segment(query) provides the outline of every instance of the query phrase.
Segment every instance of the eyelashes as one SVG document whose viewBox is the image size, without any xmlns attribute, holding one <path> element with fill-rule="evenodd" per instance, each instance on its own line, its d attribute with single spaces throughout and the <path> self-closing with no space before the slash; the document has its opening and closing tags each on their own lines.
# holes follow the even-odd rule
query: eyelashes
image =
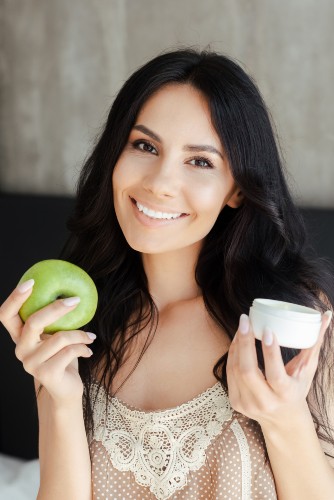
<svg viewBox="0 0 334 500">
<path fill-rule="evenodd" d="M 137 140 L 131 143 L 133 148 L 138 150 L 142 152 L 151 152 L 146 149 L 146 150 L 139 147 L 140 144 L 144 144 L 144 146 L 148 146 L 150 148 L 156 149 L 155 148 L 150 142 L 142 140 Z"/>
<path fill-rule="evenodd" d="M 156 150 L 155 146 L 148 141 L 144 140 L 136 140 L 131 143 L 131 147 L 134 149 L 143 153 L 148 153 L 155 154 L 150 150 L 141 148 L 140 146 L 142 143 L 145 147 L 150 148 Z M 197 157 L 193 157 L 190 161 L 195 161 L 199 162 L 206 163 L 206 166 L 202 165 L 193 165 L 198 168 L 205 169 L 210 169 L 215 168 L 211 161 L 208 158 L 200 156 L 195 156 Z"/>
</svg>

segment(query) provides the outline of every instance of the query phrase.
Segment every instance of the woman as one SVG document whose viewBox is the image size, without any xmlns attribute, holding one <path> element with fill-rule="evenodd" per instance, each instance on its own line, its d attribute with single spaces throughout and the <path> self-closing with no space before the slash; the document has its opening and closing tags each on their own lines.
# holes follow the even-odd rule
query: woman
<svg viewBox="0 0 334 500">
<path fill-rule="evenodd" d="M 44 327 L 76 307 L 79 298 L 60 300 L 33 314 L 23 326 L 17 311 L 32 291 L 32 281 L 19 285 L 1 308 L 1 319 L 17 345 L 15 354 L 35 379 L 39 411 L 41 482 L 38 499 L 166 498 L 289 499 L 329 500 L 334 494 L 333 450 L 334 446 L 330 408 L 333 389 L 328 369 L 333 361 L 331 316 L 334 302 L 333 276 L 310 253 L 302 218 L 293 203 L 284 178 L 282 164 L 265 105 L 252 79 L 232 60 L 215 52 L 181 49 L 159 55 L 137 70 L 126 82 L 113 103 L 105 128 L 81 174 L 75 212 L 68 225 L 72 233 L 61 256 L 88 270 L 99 290 L 99 309 L 88 328 L 96 332 L 93 357 L 89 348 L 95 336 L 81 331 L 42 334 Z M 247 314 L 255 297 L 266 297 L 302 304 L 319 309 L 323 314 L 319 340 L 314 347 L 300 351 L 279 347 L 273 333 L 267 329 L 263 341 L 255 341 Z"/>
</svg>

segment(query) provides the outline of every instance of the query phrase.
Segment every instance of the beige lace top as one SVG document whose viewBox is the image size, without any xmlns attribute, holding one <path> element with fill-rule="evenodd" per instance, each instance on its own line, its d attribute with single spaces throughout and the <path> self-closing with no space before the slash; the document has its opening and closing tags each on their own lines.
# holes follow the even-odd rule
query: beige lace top
<svg viewBox="0 0 334 500">
<path fill-rule="evenodd" d="M 233 410 L 230 405 L 227 395 L 218 381 L 215 385 L 190 401 L 172 409 L 153 411 L 144 411 L 131 407 L 115 397 L 111 397 L 94 383 L 91 389 L 92 403 L 95 399 L 94 417 L 96 428 L 89 440 L 92 464 L 93 500 L 164 499 L 202 499 L 206 500 L 223 499 L 231 500 L 276 499 L 275 485 L 269 463 L 265 458 L 263 438 L 258 424 Z M 106 397 L 108 401 L 108 414 L 106 414 Z"/>
</svg>

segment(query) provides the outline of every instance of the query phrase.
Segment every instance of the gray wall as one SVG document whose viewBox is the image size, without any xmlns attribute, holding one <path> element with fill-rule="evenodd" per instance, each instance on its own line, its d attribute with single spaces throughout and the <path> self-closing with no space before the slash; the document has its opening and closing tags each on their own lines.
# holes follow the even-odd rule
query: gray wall
<svg viewBox="0 0 334 500">
<path fill-rule="evenodd" d="M 162 50 L 188 44 L 200 48 L 208 45 L 237 59 L 256 80 L 272 113 L 290 174 L 289 181 L 296 200 L 300 205 L 334 207 L 334 106 L 333 102 L 334 60 L 332 52 L 334 45 L 334 3 L 330 0 L 101 0 L 0 0 L 1 10 L 0 24 L 1 40 L 0 68 L 2 84 L 0 122 L 1 190 L 9 192 L 72 194 L 80 167 L 102 125 L 115 94 L 132 71 Z"/>
</svg>

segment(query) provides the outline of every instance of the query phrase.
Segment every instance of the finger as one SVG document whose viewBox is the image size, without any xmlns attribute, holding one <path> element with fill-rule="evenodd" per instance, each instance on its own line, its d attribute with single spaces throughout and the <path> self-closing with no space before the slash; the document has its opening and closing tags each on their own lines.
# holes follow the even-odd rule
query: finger
<svg viewBox="0 0 334 500">
<path fill-rule="evenodd" d="M 252 376 L 253 374 L 258 372 L 258 364 L 256 351 L 255 346 L 255 339 L 252 331 L 251 331 L 249 319 L 245 313 L 240 316 L 239 326 L 237 334 L 237 339 L 236 348 L 237 346 L 236 354 L 238 370 L 244 377 Z"/>
<path fill-rule="evenodd" d="M 19 311 L 22 306 L 32 292 L 34 283 L 32 279 L 18 285 L 9 296 L 4 303 L 0 306 L 0 320 L 8 331 L 12 338 L 15 343 L 20 336 L 23 323 L 19 315 Z"/>
<path fill-rule="evenodd" d="M 29 349 L 33 348 L 41 340 L 40 337 L 46 327 L 76 308 L 80 301 L 80 297 L 71 297 L 69 298 L 57 300 L 29 316 L 23 328 L 23 333 L 21 337 L 22 347 Z"/>
<path fill-rule="evenodd" d="M 318 339 L 315 345 L 310 348 L 305 349 L 301 350 L 299 354 L 289 362 L 286 366 L 286 370 L 289 375 L 294 376 L 299 376 L 303 371 L 305 379 L 305 371 L 308 375 L 308 379 L 309 383 L 311 383 L 318 365 L 319 355 L 323 342 L 326 331 L 331 323 L 332 315 L 332 311 L 328 310 L 322 315 L 322 319 L 320 331 Z"/>
<path fill-rule="evenodd" d="M 54 377 L 59 380 L 61 379 L 67 367 L 75 360 L 79 357 L 90 357 L 93 353 L 89 347 L 85 345 L 81 344 L 73 344 L 64 348 L 59 352 L 42 365 L 39 371 L 38 378 L 46 380 L 48 378 L 50 381 L 50 377 Z"/>
<path fill-rule="evenodd" d="M 298 357 L 303 365 L 311 364 L 317 366 L 319 354 L 324 340 L 325 334 L 331 322 L 333 314 L 332 311 L 328 310 L 322 316 L 321 326 L 318 339 L 314 346 L 306 349 L 302 349 Z"/>
<path fill-rule="evenodd" d="M 255 338 L 247 315 L 244 314 L 240 316 L 239 327 L 236 335 L 236 339 L 233 343 L 232 352 L 232 357 L 229 365 L 233 367 L 232 389 L 236 391 L 232 393 L 236 398 L 232 405 L 234 409 L 248 416 L 253 415 L 254 411 L 261 403 L 261 399 L 264 399 L 270 395 L 271 389 L 266 382 L 264 377 L 258 366 L 257 355 L 255 345 Z"/>
<path fill-rule="evenodd" d="M 333 313 L 331 310 L 327 310 L 322 316 L 322 320 L 321 327 L 318 340 L 317 341 L 315 345 L 311 348 L 310 349 L 311 352 L 314 356 L 318 357 L 319 354 L 322 346 L 326 331 L 330 325 L 332 319 Z"/>
<path fill-rule="evenodd" d="M 233 370 L 233 365 L 235 364 L 237 339 L 237 334 L 235 334 L 230 344 L 228 351 L 228 353 L 226 365 L 226 369 Z"/>
<path fill-rule="evenodd" d="M 279 346 L 276 338 L 271 329 L 265 328 L 262 340 L 262 347 L 265 369 L 265 375 L 267 382 L 274 391 L 278 393 L 285 391 L 286 387 L 289 382 L 289 378 L 286 371 Z"/>
<path fill-rule="evenodd" d="M 232 371 L 233 367 L 233 363 L 235 354 L 235 341 L 234 343 L 235 336 L 231 343 L 228 350 L 228 354 L 226 364 L 226 371 Z"/>
<path fill-rule="evenodd" d="M 63 316 L 64 316 L 77 307 L 80 301 L 80 297 L 69 297 L 65 299 L 58 299 L 32 314 L 25 323 L 24 328 L 24 336 L 34 338 L 34 340 L 40 340 L 40 336 L 46 327 L 50 325 Z"/>
<path fill-rule="evenodd" d="M 231 342 L 229 349 L 226 366 L 227 383 L 228 389 L 228 394 L 230 402 L 232 408 L 237 409 L 239 405 L 240 399 L 240 392 L 238 384 L 238 379 L 235 374 L 234 367 L 236 364 L 236 348 L 237 350 L 236 343 L 233 338 L 232 344 Z"/>
<path fill-rule="evenodd" d="M 54 356 L 63 349 L 71 345 L 80 344 L 90 344 L 96 339 L 96 335 L 90 332 L 86 332 L 79 330 L 75 330 L 71 331 L 63 331 L 57 332 L 48 339 L 48 340 L 41 342 L 38 348 L 32 351 L 32 353 L 22 359 L 24 369 L 29 373 L 33 374 L 34 370 L 34 367 L 41 365 Z M 17 346 L 16 351 L 16 355 L 20 360 L 20 346 Z"/>
</svg>

